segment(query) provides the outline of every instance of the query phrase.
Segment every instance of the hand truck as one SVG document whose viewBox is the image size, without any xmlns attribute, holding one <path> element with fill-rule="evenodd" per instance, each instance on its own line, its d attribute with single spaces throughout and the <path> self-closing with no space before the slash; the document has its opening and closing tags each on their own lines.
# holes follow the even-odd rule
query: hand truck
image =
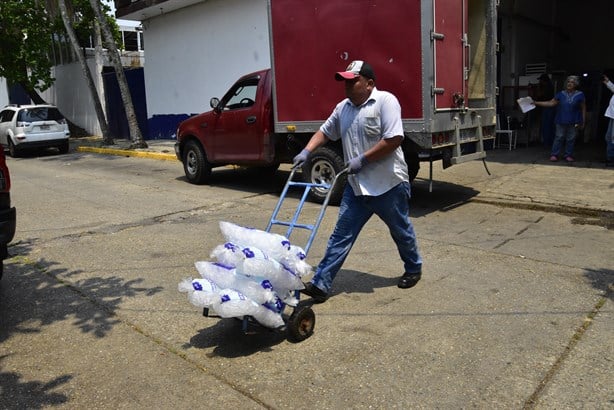
<svg viewBox="0 0 614 410">
<path fill-rule="evenodd" d="M 298 167 L 294 166 L 291 171 L 275 208 L 271 216 L 265 231 L 269 233 L 274 225 L 287 226 L 285 237 L 289 239 L 295 229 L 302 229 L 310 231 L 306 245 L 303 249 L 307 255 L 321 223 L 330 200 L 335 184 L 348 172 L 347 168 L 337 173 L 330 184 L 320 183 L 312 183 L 293 180 Z M 296 289 L 295 296 L 299 302 L 292 310 L 290 315 L 283 314 L 286 305 L 282 303 L 281 310 L 285 326 L 274 330 L 285 332 L 288 339 L 293 342 L 299 342 L 305 340 L 313 334 L 315 326 L 315 314 L 311 308 L 312 304 L 300 301 L 300 291 Z M 322 203 L 316 219 L 312 225 L 298 222 L 305 203 L 312 188 L 321 188 L 328 189 L 327 195 Z M 301 187 L 303 191 L 302 195 L 291 219 L 287 220 L 278 219 L 279 213 L 291 187 Z M 242 316 L 242 324 L 243 332 L 247 334 L 249 324 L 259 324 L 252 316 Z M 203 312 L 203 316 L 209 316 L 209 309 L 205 308 Z"/>
</svg>

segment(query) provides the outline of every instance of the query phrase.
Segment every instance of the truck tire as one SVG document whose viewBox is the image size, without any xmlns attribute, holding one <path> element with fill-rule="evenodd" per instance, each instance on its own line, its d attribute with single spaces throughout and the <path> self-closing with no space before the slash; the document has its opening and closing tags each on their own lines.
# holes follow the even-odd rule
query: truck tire
<svg viewBox="0 0 614 410">
<path fill-rule="evenodd" d="M 408 167 L 408 171 L 409 181 L 413 181 L 416 177 L 419 171 L 420 167 L 420 162 L 418 153 L 414 151 L 405 151 L 404 156 Z"/>
<path fill-rule="evenodd" d="M 313 152 L 304 164 L 302 169 L 304 181 L 315 184 L 331 184 L 336 175 L 345 168 L 343 156 L 335 150 L 330 147 L 325 146 L 319 148 Z M 347 179 L 344 174 L 334 187 L 330 199 L 329 204 L 334 205 L 338 205 L 341 200 Z M 322 203 L 328 192 L 328 188 L 316 187 L 310 188 L 309 198 L 318 203 Z"/>
<path fill-rule="evenodd" d="M 210 180 L 211 172 L 212 168 L 206 157 L 204 150 L 198 142 L 193 140 L 191 140 L 186 142 L 183 152 L 182 160 L 187 181 L 193 184 L 204 184 Z"/>
</svg>

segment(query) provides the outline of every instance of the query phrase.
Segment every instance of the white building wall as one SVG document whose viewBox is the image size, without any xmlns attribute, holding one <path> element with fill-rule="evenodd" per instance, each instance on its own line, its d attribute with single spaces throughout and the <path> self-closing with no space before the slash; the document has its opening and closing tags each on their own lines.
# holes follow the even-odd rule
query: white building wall
<svg viewBox="0 0 614 410">
<path fill-rule="evenodd" d="M 52 74 L 56 79 L 54 85 L 40 95 L 46 101 L 57 106 L 64 116 L 72 122 L 85 130 L 92 135 L 102 135 L 94 107 L 94 105 L 79 63 L 72 63 L 54 67 Z M 96 72 L 94 59 L 87 59 L 92 73 Z"/>
<path fill-rule="evenodd" d="M 199 113 L 210 109 L 208 100 L 214 96 L 221 97 L 234 81 L 244 74 L 270 67 L 270 49 L 266 0 L 211 0 L 143 21 L 144 39 L 146 45 L 147 63 L 145 67 L 145 83 L 147 99 L 148 117 L 156 115 Z"/>
</svg>

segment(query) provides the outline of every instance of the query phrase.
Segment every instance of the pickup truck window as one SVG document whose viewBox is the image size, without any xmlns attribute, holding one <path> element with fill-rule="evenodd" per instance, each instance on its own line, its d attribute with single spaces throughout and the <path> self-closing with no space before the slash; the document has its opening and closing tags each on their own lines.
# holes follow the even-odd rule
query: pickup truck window
<svg viewBox="0 0 614 410">
<path fill-rule="evenodd" d="M 227 100 L 224 104 L 224 110 L 231 110 L 251 107 L 255 102 L 258 83 L 258 77 L 253 79 L 249 79 L 237 84 L 226 94 Z"/>
</svg>

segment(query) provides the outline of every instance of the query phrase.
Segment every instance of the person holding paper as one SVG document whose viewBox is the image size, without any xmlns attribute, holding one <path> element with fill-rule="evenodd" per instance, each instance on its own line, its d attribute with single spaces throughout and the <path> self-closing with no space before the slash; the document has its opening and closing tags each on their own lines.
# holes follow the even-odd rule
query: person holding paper
<svg viewBox="0 0 614 410">
<path fill-rule="evenodd" d="M 564 149 L 563 158 L 569 163 L 574 162 L 573 152 L 577 131 L 584 128 L 586 116 L 586 109 L 585 96 L 583 92 L 578 90 L 579 78 L 573 75 L 567 77 L 565 85 L 565 90 L 560 91 L 550 101 L 535 101 L 534 104 L 540 107 L 556 107 L 555 122 L 555 138 L 552 146 L 550 160 L 553 161 L 558 161 L 560 152 L 564 143 Z"/>
<path fill-rule="evenodd" d="M 556 108 L 552 107 L 543 107 L 541 110 L 541 121 L 540 128 L 543 144 L 546 149 L 551 149 L 555 135 L 555 124 L 554 120 L 555 116 Z M 539 82 L 537 87 L 537 91 L 535 97 L 536 100 L 551 100 L 554 96 L 554 86 L 548 74 L 544 73 L 539 77 Z"/>
</svg>

